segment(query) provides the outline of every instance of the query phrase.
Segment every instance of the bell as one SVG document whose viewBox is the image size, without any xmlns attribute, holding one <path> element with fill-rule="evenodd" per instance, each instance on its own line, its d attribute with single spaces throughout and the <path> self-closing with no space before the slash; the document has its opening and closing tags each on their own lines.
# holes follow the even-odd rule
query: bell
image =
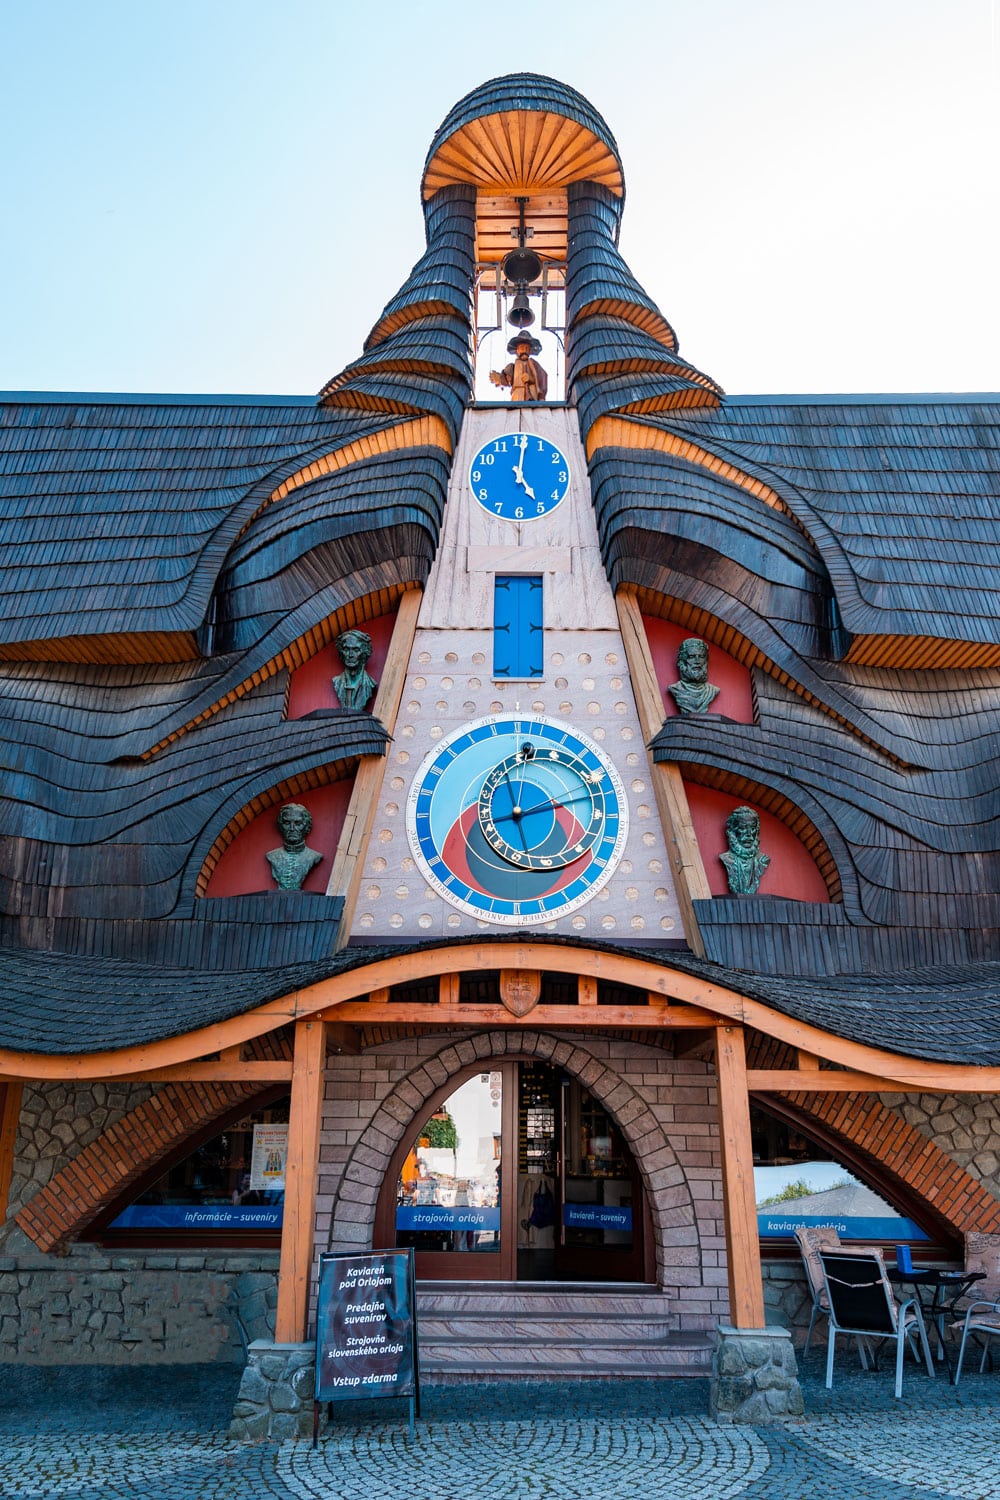
<svg viewBox="0 0 1000 1500">
<path fill-rule="evenodd" d="M 508 322 L 516 328 L 527 328 L 535 321 L 535 314 L 530 308 L 527 294 L 522 285 L 518 287 L 514 300 L 507 317 Z"/>
<path fill-rule="evenodd" d="M 517 284 L 536 282 L 541 274 L 542 266 L 540 257 L 522 246 L 509 252 L 503 259 L 502 268 L 504 276 L 508 281 Z"/>
</svg>

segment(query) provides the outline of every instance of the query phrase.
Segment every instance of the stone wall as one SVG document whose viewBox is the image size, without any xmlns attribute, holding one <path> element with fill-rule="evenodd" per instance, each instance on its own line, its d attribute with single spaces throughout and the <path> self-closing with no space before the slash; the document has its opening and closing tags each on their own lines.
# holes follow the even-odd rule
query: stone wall
<svg viewBox="0 0 1000 1500">
<path fill-rule="evenodd" d="M 203 1247 L 171 1252 L 108 1250 L 80 1241 L 65 1255 L 40 1254 L 13 1219 L 18 1210 L 82 1149 L 153 1092 L 149 1085 L 58 1083 L 29 1085 L 24 1090 L 7 1220 L 0 1229 L 0 1362 L 43 1364 L 138 1364 L 190 1362 L 241 1362 L 245 1343 L 271 1335 L 274 1325 L 278 1255 L 276 1251 L 215 1251 Z"/>
<path fill-rule="evenodd" d="M 155 1092 L 151 1084 L 97 1083 L 78 1084 L 60 1081 L 26 1085 L 23 1091 L 7 1220 L 0 1229 L 0 1251 L 30 1249 L 30 1243 L 12 1219 L 19 1209 L 80 1151 L 102 1135 L 106 1129 Z"/>
<path fill-rule="evenodd" d="M 0 1363 L 63 1364 L 158 1364 L 243 1361 L 244 1344 L 273 1334 L 278 1252 L 192 1251 L 165 1253 L 149 1251 L 111 1252 L 82 1244 L 65 1257 L 20 1255 L 0 1257 Z"/>
<path fill-rule="evenodd" d="M 1000 1198 L 1000 1097 L 989 1095 L 887 1095 L 881 1095 L 882 1102 L 900 1113 L 909 1124 L 931 1139 L 959 1165 L 996 1197 Z"/>
<path fill-rule="evenodd" d="M 376 1202 L 395 1147 L 422 1123 L 428 1098 L 466 1068 L 481 1066 L 483 1070 L 509 1057 L 544 1058 L 579 1079 L 608 1109 L 628 1141 L 644 1179 L 652 1213 L 658 1284 L 675 1298 L 678 1329 L 703 1332 L 729 1313 L 714 1071 L 702 1061 L 675 1059 L 660 1048 L 606 1036 L 573 1034 L 571 1040 L 525 1029 L 442 1037 L 438 1034 L 384 1044 L 356 1055 L 329 1058 L 321 1139 L 317 1231 L 317 1250 L 345 1251 L 372 1246 Z"/>
</svg>

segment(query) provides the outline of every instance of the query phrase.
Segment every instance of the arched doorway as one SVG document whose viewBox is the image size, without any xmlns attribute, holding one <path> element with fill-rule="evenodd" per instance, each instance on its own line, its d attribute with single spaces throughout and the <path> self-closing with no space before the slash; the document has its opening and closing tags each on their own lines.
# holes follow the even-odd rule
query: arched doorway
<svg viewBox="0 0 1000 1500">
<path fill-rule="evenodd" d="M 578 1080 L 553 1063 L 537 1058 L 518 1060 L 485 1058 L 480 1065 L 464 1069 L 429 1099 L 421 1121 L 408 1131 L 393 1157 L 376 1209 L 376 1243 L 415 1248 L 417 1276 L 423 1279 L 586 1282 L 641 1282 L 654 1280 L 646 1198 L 638 1167 L 619 1127 L 601 1102 Z"/>
</svg>

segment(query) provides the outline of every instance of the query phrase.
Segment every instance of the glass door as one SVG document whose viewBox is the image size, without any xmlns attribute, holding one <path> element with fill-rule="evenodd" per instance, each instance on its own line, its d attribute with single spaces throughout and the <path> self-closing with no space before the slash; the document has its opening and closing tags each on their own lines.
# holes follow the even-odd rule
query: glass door
<svg viewBox="0 0 1000 1500">
<path fill-rule="evenodd" d="M 644 1197 L 635 1163 L 613 1121 L 585 1087 L 549 1063 L 507 1062 L 467 1077 L 435 1107 L 397 1154 L 381 1197 L 376 1223 L 376 1243 L 415 1248 L 417 1278 L 441 1280 L 548 1281 L 640 1281 L 644 1279 Z"/>
<path fill-rule="evenodd" d="M 516 1065 L 507 1063 L 467 1078 L 430 1114 L 411 1143 L 397 1176 L 393 1209 L 392 1241 L 398 1246 L 416 1249 L 416 1273 L 419 1278 L 458 1280 L 514 1280 L 513 1247 L 513 1191 L 507 1192 L 503 1169 L 511 1154 L 505 1136 L 510 1135 L 510 1099 L 516 1096 Z"/>
</svg>

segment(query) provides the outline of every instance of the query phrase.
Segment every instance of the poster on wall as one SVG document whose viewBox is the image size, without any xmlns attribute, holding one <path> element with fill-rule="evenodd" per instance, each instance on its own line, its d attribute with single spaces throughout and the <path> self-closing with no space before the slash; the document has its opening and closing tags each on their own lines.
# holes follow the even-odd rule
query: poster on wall
<svg viewBox="0 0 1000 1500">
<path fill-rule="evenodd" d="M 279 1190 L 283 1191 L 285 1187 L 285 1165 L 287 1157 L 288 1133 L 288 1124 L 266 1124 L 256 1123 L 253 1127 L 253 1133 L 249 1187 L 249 1191 Z"/>
<path fill-rule="evenodd" d="M 415 1410 L 419 1414 L 419 1380 L 417 1354 L 415 1282 L 412 1249 L 320 1255 L 316 1329 L 316 1369 L 313 1442 L 316 1446 L 320 1405 L 325 1401 L 331 1414 L 333 1401 L 377 1397 L 408 1397 L 410 1402 L 410 1430 L 412 1436 Z"/>
</svg>

